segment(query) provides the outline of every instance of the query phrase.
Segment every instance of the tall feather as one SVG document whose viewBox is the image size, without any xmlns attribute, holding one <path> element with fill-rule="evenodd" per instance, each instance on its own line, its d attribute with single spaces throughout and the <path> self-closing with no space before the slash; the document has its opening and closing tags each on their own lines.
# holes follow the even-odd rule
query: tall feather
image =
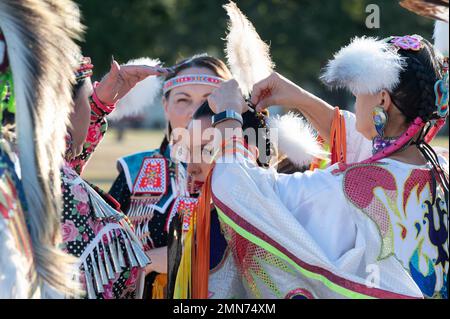
<svg viewBox="0 0 450 319">
<path fill-rule="evenodd" d="M 158 96 L 160 96 L 162 88 L 162 78 L 157 76 L 150 76 L 138 83 L 137 83 L 135 87 L 128 92 L 118 103 L 115 110 L 107 118 L 114 120 L 119 120 L 127 116 L 138 115 L 143 113 L 146 108 L 150 107 Z M 140 58 L 139 59 L 131 60 L 124 65 L 136 65 L 155 66 L 160 64 L 159 59 Z"/>
<path fill-rule="evenodd" d="M 247 18 L 240 10 L 234 2 L 230 1 L 224 7 L 229 17 L 228 30 L 226 41 L 225 51 L 228 64 L 234 77 L 238 82 L 243 94 L 248 97 L 251 92 L 253 85 L 271 74 L 275 66 L 270 56 L 269 46 L 261 39 L 251 22 Z"/>
<path fill-rule="evenodd" d="M 78 7 L 71 0 L 0 0 L 0 26 L 6 39 L 15 88 L 17 135 L 21 174 L 28 206 L 26 212 L 33 246 L 38 282 L 43 285 L 42 290 L 65 294 L 72 291 L 73 258 L 63 253 L 57 246 L 60 242 L 60 224 L 62 204 L 60 169 L 65 148 L 65 139 L 68 116 L 72 106 L 72 85 L 75 80 L 74 72 L 80 51 L 73 39 L 79 39 L 83 29 L 79 21 Z"/>
</svg>

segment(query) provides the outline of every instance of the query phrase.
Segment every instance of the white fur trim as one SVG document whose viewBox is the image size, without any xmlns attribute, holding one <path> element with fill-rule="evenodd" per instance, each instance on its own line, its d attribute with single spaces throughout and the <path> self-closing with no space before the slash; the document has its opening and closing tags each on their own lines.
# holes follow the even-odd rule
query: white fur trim
<svg viewBox="0 0 450 319">
<path fill-rule="evenodd" d="M 282 116 L 269 117 L 267 123 L 270 130 L 271 143 L 276 147 L 279 153 L 288 157 L 291 162 L 300 167 L 311 163 L 314 158 L 326 158 L 329 154 L 324 151 L 317 141 L 317 136 L 308 122 L 301 117 L 291 112 L 290 112 Z"/>
<path fill-rule="evenodd" d="M 115 110 L 107 117 L 112 120 L 119 120 L 125 117 L 142 114 L 146 108 L 150 107 L 158 96 L 160 96 L 163 81 L 162 81 L 161 77 L 155 76 L 150 76 L 138 83 L 137 83 L 135 87 L 119 101 Z M 128 61 L 125 65 L 138 65 L 155 66 L 161 63 L 158 59 L 151 59 L 145 57 Z"/>
<path fill-rule="evenodd" d="M 440 21 L 436 21 L 435 25 L 434 34 L 433 39 L 434 37 L 434 47 L 444 55 L 447 56 L 449 55 L 449 24 L 448 22 Z"/>
<path fill-rule="evenodd" d="M 388 44 L 381 40 L 375 38 L 365 37 L 359 38 L 355 37 L 349 45 L 343 48 L 334 55 L 334 59 L 329 62 L 321 78 L 327 85 L 340 88 L 345 88 L 356 94 L 374 94 L 384 89 L 391 91 L 399 84 L 400 78 L 400 74 L 404 65 L 404 59 L 398 54 L 390 49 Z"/>
</svg>

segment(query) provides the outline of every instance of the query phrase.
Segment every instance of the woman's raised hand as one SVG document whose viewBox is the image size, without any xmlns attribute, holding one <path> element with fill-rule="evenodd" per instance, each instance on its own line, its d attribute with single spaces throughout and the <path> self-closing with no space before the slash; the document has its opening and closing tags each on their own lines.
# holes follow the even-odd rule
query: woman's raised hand
<svg viewBox="0 0 450 319">
<path fill-rule="evenodd" d="M 243 113 L 247 111 L 248 107 L 243 97 L 242 93 L 236 80 L 233 79 L 228 81 L 221 83 L 220 87 L 216 89 L 209 95 L 208 99 L 208 103 L 212 111 L 217 114 L 221 112 L 229 109 L 233 110 L 238 113 Z"/>
<path fill-rule="evenodd" d="M 260 112 L 270 106 L 275 105 L 290 107 L 295 107 L 302 103 L 302 99 L 304 98 L 304 91 L 298 86 L 278 73 L 275 72 L 266 78 L 255 84 L 253 88 L 251 101 L 256 107 L 256 111 Z"/>
<path fill-rule="evenodd" d="M 168 73 L 168 69 L 157 66 L 133 65 L 121 66 L 113 59 L 111 64 L 111 68 L 109 73 L 105 75 L 95 89 L 96 94 L 100 101 L 106 105 L 113 105 L 124 96 L 139 82 L 150 76 L 164 75 Z"/>
</svg>

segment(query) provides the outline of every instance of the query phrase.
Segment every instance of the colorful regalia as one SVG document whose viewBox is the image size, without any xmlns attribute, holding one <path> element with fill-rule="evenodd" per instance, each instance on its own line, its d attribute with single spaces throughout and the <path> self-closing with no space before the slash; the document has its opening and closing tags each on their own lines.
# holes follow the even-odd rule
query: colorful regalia
<svg viewBox="0 0 450 319">
<path fill-rule="evenodd" d="M 325 169 L 287 175 L 260 168 L 240 140 L 227 142 L 228 153 L 217 160 L 211 180 L 211 196 L 218 211 L 220 222 L 232 254 L 228 270 L 230 277 L 241 279 L 242 286 L 234 286 L 232 295 L 246 298 L 287 298 L 291 299 L 334 298 L 448 298 L 448 178 L 448 164 L 443 156 L 438 156 L 439 164 L 432 161 L 425 165 L 407 164 L 387 157 L 427 126 L 421 118 L 415 119 L 407 131 L 392 144 L 377 148 L 356 131 L 354 114 L 343 111 L 346 143 L 346 160 L 335 164 Z M 377 67 L 374 61 L 378 58 L 391 67 L 399 66 L 401 61 L 389 47 L 399 45 L 407 47 L 421 43 L 418 36 L 391 37 L 382 41 L 371 39 L 355 39 L 349 46 L 342 49 L 328 65 L 323 78 L 327 83 L 348 88 L 355 92 L 373 92 L 383 88 L 389 89 L 396 85 L 400 70 L 380 79 L 367 63 Z M 423 138 L 425 142 L 430 142 L 443 124 L 448 111 L 448 64 L 443 63 L 442 79 L 436 82 L 435 90 L 437 112 Z M 361 53 L 361 42 L 366 42 L 364 48 L 365 56 L 370 56 L 369 62 L 356 61 L 354 57 Z M 437 183 L 435 172 L 436 164 L 441 174 Z M 227 156 L 236 156 L 235 162 L 227 160 Z M 367 76 L 379 81 L 367 81 Z"/>
<path fill-rule="evenodd" d="M 137 153 L 123 157 L 118 160 L 119 175 L 111 188 L 110 193 L 120 203 L 123 210 L 135 227 L 137 234 L 143 242 L 146 250 L 168 247 L 168 268 L 167 275 L 154 272 L 147 276 L 145 298 L 179 298 L 176 284 L 182 253 L 186 249 L 185 242 L 185 237 L 191 224 L 194 209 L 197 203 L 197 191 L 189 192 L 187 185 L 188 180 L 185 165 L 178 160 L 174 160 L 172 147 L 166 139 L 158 149 Z M 222 80 L 216 76 L 196 74 L 188 74 L 172 78 L 163 84 L 156 78 L 148 79 L 139 84 L 119 103 L 118 108 L 136 110 L 151 103 L 161 90 L 165 93 L 176 87 L 193 84 L 199 84 L 217 87 Z M 130 64 L 154 64 L 155 60 L 145 59 L 137 59 Z M 224 253 L 217 249 L 213 255 L 218 261 Z M 216 225 L 218 230 L 218 222 L 216 217 Z M 213 260 L 212 264 L 219 264 Z M 220 241 L 220 235 L 216 238 Z"/>
<path fill-rule="evenodd" d="M 145 152 L 136 153 L 119 159 L 118 163 L 119 175 L 113 184 L 109 193 L 118 201 L 129 219 L 133 223 L 137 235 L 143 243 L 145 250 L 168 246 L 168 234 L 172 219 L 183 211 L 188 211 L 193 209 L 196 199 L 187 197 L 179 197 L 176 192 L 177 186 L 176 182 L 179 166 L 171 160 L 169 147 Z M 154 284 L 167 281 L 164 275 L 153 272 L 147 276 L 146 285 L 146 296 L 162 295 L 156 291 L 163 289 L 166 285 L 153 289 Z"/>
<path fill-rule="evenodd" d="M 40 292 L 29 283 L 35 282 L 36 272 L 34 268 L 34 264 L 31 240 L 25 220 L 24 211 L 26 208 L 25 200 L 21 182 L 16 172 L 16 165 L 19 163 L 14 163 L 11 158 L 16 158 L 15 154 L 9 151 L 9 145 L 7 145 L 7 141 L 2 138 L 0 142 L 0 235 L 0 299 L 7 298 L 23 298 L 38 297 Z"/>
<path fill-rule="evenodd" d="M 167 247 L 171 220 L 181 212 L 192 210 L 195 200 L 179 189 L 180 178 L 185 180 L 185 168 L 174 162 L 171 158 L 170 146 L 164 142 L 160 148 L 129 155 L 119 159 L 117 163 L 119 174 L 108 193 L 119 202 L 122 210 L 135 228 L 136 234 L 143 244 L 146 251 L 157 248 Z M 117 105 L 117 114 L 112 118 L 116 120 L 140 112 L 154 101 L 160 94 L 163 83 L 159 77 L 152 76 L 146 79 L 136 85 Z M 167 285 L 167 275 L 153 272 L 146 276 L 144 291 L 144 298 L 161 299 L 171 295 L 171 289 Z M 159 61 L 146 58 L 129 61 L 126 65 L 157 65 Z"/>
<path fill-rule="evenodd" d="M 73 72 L 76 62 L 74 56 L 80 50 L 73 40 L 78 38 L 83 28 L 78 21 L 78 9 L 72 1 L 62 0 L 57 2 L 51 1 L 24 0 L 20 1 L 0 1 L 0 118 L 2 125 L 0 152 L 0 298 L 60 298 L 74 295 L 78 290 L 74 278 L 76 272 L 73 266 L 75 260 L 58 249 L 61 237 L 59 226 L 61 202 L 60 176 L 59 172 L 63 158 L 65 125 L 72 103 L 71 88 L 75 78 Z"/>
<path fill-rule="evenodd" d="M 101 141 L 107 129 L 106 115 L 113 110 L 115 106 L 106 106 L 101 103 L 94 93 L 89 99 L 91 107 L 91 114 L 87 137 L 81 153 L 75 157 L 66 159 L 61 172 L 64 204 L 63 213 L 61 224 L 63 239 L 62 249 L 66 252 L 78 257 L 78 266 L 81 272 L 81 281 L 86 292 L 86 298 L 97 299 L 141 298 L 144 280 L 144 267 L 150 262 L 143 250 L 142 244 L 135 234 L 133 227 L 126 217 L 120 210 L 120 206 L 113 198 L 96 187 L 83 180 L 80 176 L 88 160 Z M 72 138 L 70 133 L 67 137 L 67 154 L 71 153 Z M 77 71 L 81 79 L 90 76 L 91 72 Z M 90 63 L 83 63 L 79 70 L 88 71 Z"/>
</svg>

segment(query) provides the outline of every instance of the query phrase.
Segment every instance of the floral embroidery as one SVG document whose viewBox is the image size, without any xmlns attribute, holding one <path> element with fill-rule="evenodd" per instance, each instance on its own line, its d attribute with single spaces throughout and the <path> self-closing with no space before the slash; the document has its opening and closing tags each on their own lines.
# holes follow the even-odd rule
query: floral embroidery
<svg viewBox="0 0 450 319">
<path fill-rule="evenodd" d="M 79 236 L 79 232 L 75 225 L 73 221 L 69 220 L 66 220 L 64 224 L 62 226 L 62 232 L 63 240 L 64 242 L 73 241 Z"/>
<path fill-rule="evenodd" d="M 79 202 L 76 206 L 76 210 L 78 211 L 80 215 L 85 216 L 87 216 L 89 213 L 90 209 L 88 204 L 84 202 Z"/>
<path fill-rule="evenodd" d="M 88 194 L 86 190 L 82 187 L 83 186 L 78 184 L 71 187 L 71 191 L 73 195 L 75 200 L 82 202 L 87 202 L 89 198 L 88 199 Z"/>
<path fill-rule="evenodd" d="M 75 180 L 80 178 L 81 173 L 92 153 L 99 144 L 105 132 L 107 127 L 105 118 L 95 122 L 91 122 L 87 139 L 82 152 L 79 156 L 70 161 L 66 161 L 61 171 L 63 179 L 62 187 L 64 203 L 64 209 L 61 224 L 64 242 L 62 246 L 66 252 L 79 258 L 99 232 L 104 228 L 107 222 L 99 220 L 94 216 L 88 192 L 81 184 L 74 183 Z M 129 268 L 124 267 L 122 272 L 118 274 L 104 286 L 104 293 L 97 293 L 96 297 L 100 299 L 135 298 L 138 267 L 134 271 L 133 276 L 129 276 L 130 272 Z M 84 273 L 80 278 L 82 285 L 86 288 Z M 123 252 L 125 250 L 124 244 L 121 243 Z M 89 269 L 91 266 L 88 261 Z"/>
</svg>

